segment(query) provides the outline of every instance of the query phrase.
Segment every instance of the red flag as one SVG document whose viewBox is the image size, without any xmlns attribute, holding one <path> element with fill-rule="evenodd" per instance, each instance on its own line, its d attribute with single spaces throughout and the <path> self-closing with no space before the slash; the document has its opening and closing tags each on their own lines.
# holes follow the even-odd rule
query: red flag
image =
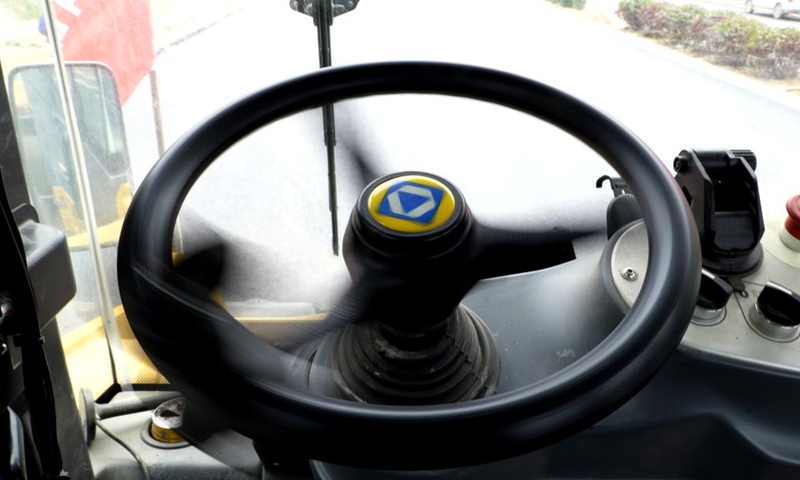
<svg viewBox="0 0 800 480">
<path fill-rule="evenodd" d="M 99 61 L 110 67 L 116 79 L 121 103 L 125 103 L 141 80 L 148 74 L 154 61 L 153 38 L 149 4 L 149 0 L 55 0 L 56 14 L 61 29 L 57 29 L 62 35 L 62 50 L 65 61 Z"/>
</svg>

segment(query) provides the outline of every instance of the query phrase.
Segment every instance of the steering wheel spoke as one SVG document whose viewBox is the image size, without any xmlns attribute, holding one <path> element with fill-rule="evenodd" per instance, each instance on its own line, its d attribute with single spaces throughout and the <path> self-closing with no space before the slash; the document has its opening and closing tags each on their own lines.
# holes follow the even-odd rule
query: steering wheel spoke
<svg viewBox="0 0 800 480">
<path fill-rule="evenodd" d="M 474 267 L 475 275 L 482 279 L 540 270 L 560 265 L 576 259 L 573 241 L 598 232 L 591 229 L 576 231 L 559 228 L 541 231 L 533 230 L 509 230 L 477 225 L 475 229 L 476 259 Z"/>
</svg>

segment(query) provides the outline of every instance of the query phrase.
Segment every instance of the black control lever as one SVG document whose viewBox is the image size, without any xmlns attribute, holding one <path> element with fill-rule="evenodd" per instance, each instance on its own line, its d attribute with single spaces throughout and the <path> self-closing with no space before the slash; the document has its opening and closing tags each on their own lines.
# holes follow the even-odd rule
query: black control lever
<svg viewBox="0 0 800 480">
<path fill-rule="evenodd" d="M 610 177 L 609 175 L 605 175 L 596 180 L 596 188 L 600 189 L 607 180 L 612 189 L 615 197 L 626 194 L 631 194 L 630 189 L 626 182 L 620 177 Z"/>
<path fill-rule="evenodd" d="M 746 319 L 751 328 L 763 337 L 776 342 L 789 342 L 797 340 L 800 335 L 800 295 L 780 285 L 769 282 L 759 295 L 757 300 L 748 313 Z"/>
<path fill-rule="evenodd" d="M 721 278 L 704 269 L 702 271 L 700 291 L 697 303 L 698 307 L 713 311 L 720 310 L 726 306 L 734 290 L 733 287 Z"/>
<path fill-rule="evenodd" d="M 596 180 L 596 188 L 601 188 L 607 179 L 614 193 L 615 198 L 611 200 L 607 208 L 606 220 L 607 228 L 607 237 L 610 239 L 618 230 L 634 221 L 642 219 L 642 215 L 640 207 L 625 181 L 619 177 L 612 177 L 605 175 Z"/>
<path fill-rule="evenodd" d="M 769 282 L 760 294 L 757 301 L 757 307 L 761 314 L 767 319 L 772 322 L 785 327 L 795 327 L 800 326 L 800 295 L 780 285 Z"/>
</svg>

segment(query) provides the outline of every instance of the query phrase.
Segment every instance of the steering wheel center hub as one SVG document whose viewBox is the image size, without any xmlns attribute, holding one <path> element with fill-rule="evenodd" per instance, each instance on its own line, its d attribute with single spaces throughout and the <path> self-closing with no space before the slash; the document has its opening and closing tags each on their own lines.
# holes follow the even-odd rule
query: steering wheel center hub
<svg viewBox="0 0 800 480">
<path fill-rule="evenodd" d="M 410 234 L 435 231 L 447 224 L 456 211 L 456 197 L 446 184 L 429 175 L 401 175 L 379 183 L 369 190 L 366 200 L 370 218 L 380 226 L 401 234 Z"/>
<path fill-rule="evenodd" d="M 379 178 L 365 188 L 359 198 L 351 218 L 349 233 L 375 253 L 388 257 L 409 259 L 441 255 L 459 245 L 462 241 L 471 224 L 471 216 L 464 197 L 455 186 L 443 178 L 431 174 L 413 171 L 396 173 Z M 345 258 L 347 261 L 347 247 L 345 247 Z"/>
</svg>

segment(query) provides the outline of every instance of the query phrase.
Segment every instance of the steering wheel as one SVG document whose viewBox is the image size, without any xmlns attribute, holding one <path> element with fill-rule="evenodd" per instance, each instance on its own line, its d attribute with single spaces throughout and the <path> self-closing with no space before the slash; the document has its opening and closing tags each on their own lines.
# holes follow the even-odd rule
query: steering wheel
<svg viewBox="0 0 800 480">
<path fill-rule="evenodd" d="M 217 112 L 180 139 L 154 167 L 136 193 L 126 217 L 119 242 L 118 271 L 121 296 L 132 330 L 156 366 L 192 403 L 210 411 L 230 427 L 251 438 L 293 456 L 370 468 L 415 469 L 445 468 L 494 461 L 541 448 L 586 428 L 618 408 L 642 387 L 677 346 L 689 323 L 699 288 L 701 257 L 696 227 L 681 192 L 663 164 L 637 137 L 610 117 L 583 102 L 549 86 L 522 77 L 485 68 L 444 63 L 402 62 L 328 68 L 261 90 Z M 255 337 L 219 305 L 208 299 L 203 286 L 184 281 L 174 270 L 171 253 L 173 228 L 183 201 L 197 178 L 224 150 L 259 127 L 304 110 L 357 97 L 396 93 L 427 93 L 466 97 L 502 105 L 533 115 L 568 132 L 592 148 L 620 173 L 637 197 L 649 235 L 648 271 L 639 298 L 616 329 L 587 355 L 553 375 L 521 389 L 472 401 L 432 406 L 400 406 L 363 404 L 315 395 L 280 382 L 288 376 L 285 353 Z M 349 321 L 364 320 L 345 307 L 330 314 Z"/>
</svg>

